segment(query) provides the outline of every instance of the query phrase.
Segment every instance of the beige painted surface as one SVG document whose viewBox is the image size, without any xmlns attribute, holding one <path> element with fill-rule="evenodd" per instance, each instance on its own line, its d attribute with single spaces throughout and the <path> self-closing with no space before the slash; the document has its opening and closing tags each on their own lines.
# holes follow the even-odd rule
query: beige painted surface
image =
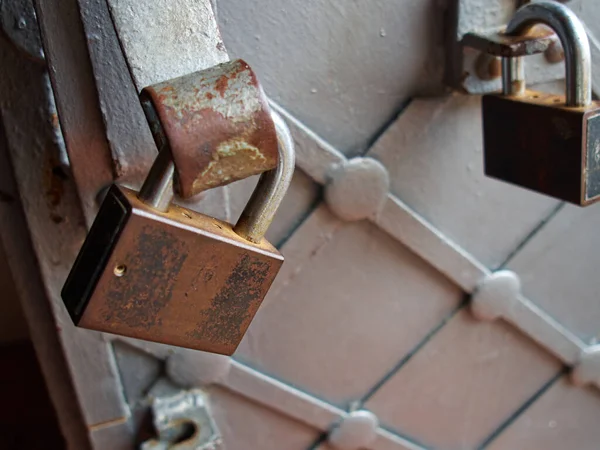
<svg viewBox="0 0 600 450">
<path fill-rule="evenodd" d="M 462 294 L 453 284 L 430 268 L 426 263 L 371 224 L 361 222 L 344 225 L 331 217 L 326 207 L 321 205 L 283 248 L 284 255 L 298 246 L 311 252 L 303 262 L 296 260 L 293 274 L 286 280 L 282 277 L 273 289 L 267 299 L 267 303 L 252 324 L 237 354 L 251 365 L 329 401 L 342 406 L 359 399 L 376 383 L 441 320 L 462 300 Z M 323 219 L 339 223 L 323 241 L 312 233 L 311 222 Z"/>
<path fill-rule="evenodd" d="M 503 433 L 489 446 L 489 450 L 586 450 L 597 450 L 600 446 L 600 395 L 595 388 L 581 389 L 569 383 L 568 378 L 563 377 L 549 389 Z"/>
<path fill-rule="evenodd" d="M 586 341 L 590 341 L 600 335 L 600 285 L 598 281 L 598 266 L 600 259 L 597 243 L 597 232 L 600 221 L 600 209 L 597 205 L 584 209 L 569 205 L 563 208 L 550 223 L 535 236 L 510 263 L 509 267 L 521 276 L 524 293 L 534 299 L 538 305 L 546 310 L 559 321 Z"/>
</svg>

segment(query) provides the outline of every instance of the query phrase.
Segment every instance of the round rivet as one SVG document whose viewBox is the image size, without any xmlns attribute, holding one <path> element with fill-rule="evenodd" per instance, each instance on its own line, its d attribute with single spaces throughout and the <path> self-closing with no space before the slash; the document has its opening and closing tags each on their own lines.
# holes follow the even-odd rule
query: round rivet
<svg viewBox="0 0 600 450">
<path fill-rule="evenodd" d="M 480 284 L 472 296 L 471 303 L 471 310 L 474 316 L 481 320 L 494 320 L 500 317 L 507 317 L 513 305 L 518 302 L 521 289 L 521 284 L 518 275 L 511 271 L 507 270 L 501 270 L 488 275 Z"/>
<path fill-rule="evenodd" d="M 490 81 L 498 78 L 502 75 L 501 61 L 498 57 L 482 52 L 477 58 L 475 64 L 475 68 L 477 76 L 482 80 L 486 81 Z"/>
<path fill-rule="evenodd" d="M 231 365 L 231 360 L 228 356 L 198 351 L 186 350 L 178 350 L 178 352 L 168 357 L 166 364 L 166 370 L 169 377 L 174 383 L 186 388 L 202 386 L 212 384 L 224 379 L 228 375 Z"/>
<path fill-rule="evenodd" d="M 328 436 L 328 441 L 336 450 L 357 450 L 366 448 L 376 439 L 378 424 L 378 419 L 374 414 L 369 411 L 363 410 L 358 410 L 349 413 L 341 422 L 332 429 Z"/>
<path fill-rule="evenodd" d="M 126 273 L 127 269 L 127 266 L 123 264 L 119 264 L 115 266 L 113 270 L 114 275 L 118 277 L 122 277 Z"/>
<path fill-rule="evenodd" d="M 329 180 L 325 189 L 325 200 L 332 211 L 342 220 L 353 221 L 375 217 L 383 205 L 389 190 L 389 176 L 387 170 L 380 162 L 368 157 L 361 157 L 333 166 L 328 175 Z"/>
</svg>

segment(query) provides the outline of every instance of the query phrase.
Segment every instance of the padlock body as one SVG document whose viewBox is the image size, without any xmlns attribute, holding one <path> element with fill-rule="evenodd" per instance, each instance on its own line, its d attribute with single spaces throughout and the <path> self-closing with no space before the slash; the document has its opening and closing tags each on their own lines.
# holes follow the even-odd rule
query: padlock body
<svg viewBox="0 0 600 450">
<path fill-rule="evenodd" d="M 234 352 L 259 307 L 283 262 L 281 254 L 264 239 L 260 244 L 253 244 L 236 235 L 229 224 L 175 205 L 163 214 L 141 202 L 134 191 L 113 185 L 110 189 L 62 291 L 63 300 L 75 324 L 85 328 L 177 346 L 229 355 Z"/>
<path fill-rule="evenodd" d="M 492 94 L 483 96 L 482 103 L 484 146 L 484 162 L 486 175 L 579 205 L 585 205 L 600 199 L 600 103 L 595 102 L 585 107 L 565 107 L 565 97 L 534 91 L 526 91 L 525 95 L 509 96 Z"/>
</svg>

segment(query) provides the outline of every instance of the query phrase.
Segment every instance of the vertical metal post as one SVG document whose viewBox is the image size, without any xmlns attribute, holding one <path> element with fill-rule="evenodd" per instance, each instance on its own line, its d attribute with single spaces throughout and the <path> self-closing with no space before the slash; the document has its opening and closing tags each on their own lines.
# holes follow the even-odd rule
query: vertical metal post
<svg viewBox="0 0 600 450">
<path fill-rule="evenodd" d="M 502 60 L 502 89 L 504 95 L 522 95 L 525 91 L 525 78 L 523 57 L 504 57 Z"/>
<path fill-rule="evenodd" d="M 164 149 L 160 151 L 147 176 L 137 197 L 148 205 L 160 211 L 167 211 L 173 197 L 173 186 L 174 164 L 169 149 Z"/>
</svg>

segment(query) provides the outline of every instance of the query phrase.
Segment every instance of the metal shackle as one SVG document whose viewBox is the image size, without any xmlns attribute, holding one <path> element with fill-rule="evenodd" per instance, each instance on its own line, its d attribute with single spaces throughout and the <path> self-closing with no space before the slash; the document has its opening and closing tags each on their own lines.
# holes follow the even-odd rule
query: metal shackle
<svg viewBox="0 0 600 450">
<path fill-rule="evenodd" d="M 535 24 L 543 24 L 549 26 L 557 35 L 560 40 L 564 50 L 566 67 L 566 106 L 573 107 L 587 106 L 592 101 L 591 74 L 591 58 L 589 42 L 584 26 L 576 15 L 567 7 L 562 4 L 551 1 L 542 1 L 534 3 L 529 3 L 519 8 L 507 26 L 505 34 L 515 36 L 526 34 Z M 523 93 L 525 89 L 524 64 L 523 57 L 504 57 L 502 63 L 503 91 L 505 95 L 518 95 Z"/>
<path fill-rule="evenodd" d="M 275 215 L 292 180 L 295 164 L 295 157 L 294 142 L 287 124 L 278 113 L 271 111 L 270 113 L 275 126 L 278 144 L 278 164 L 276 168 L 262 174 L 252 195 L 233 229 L 236 234 L 250 242 L 257 243 L 263 238 Z M 174 195 L 173 180 L 175 169 L 174 163 L 169 149 L 164 147 L 159 153 L 148 174 L 138 195 L 143 202 L 160 211 L 167 211 Z"/>
<path fill-rule="evenodd" d="M 279 159 L 277 167 L 262 174 L 258 183 L 235 226 L 234 231 L 240 236 L 251 242 L 257 243 L 263 238 L 273 219 L 291 182 L 294 173 L 295 163 L 295 154 L 294 141 L 288 126 L 280 115 L 274 111 L 270 111 L 275 126 L 278 144 L 278 151 Z"/>
</svg>

